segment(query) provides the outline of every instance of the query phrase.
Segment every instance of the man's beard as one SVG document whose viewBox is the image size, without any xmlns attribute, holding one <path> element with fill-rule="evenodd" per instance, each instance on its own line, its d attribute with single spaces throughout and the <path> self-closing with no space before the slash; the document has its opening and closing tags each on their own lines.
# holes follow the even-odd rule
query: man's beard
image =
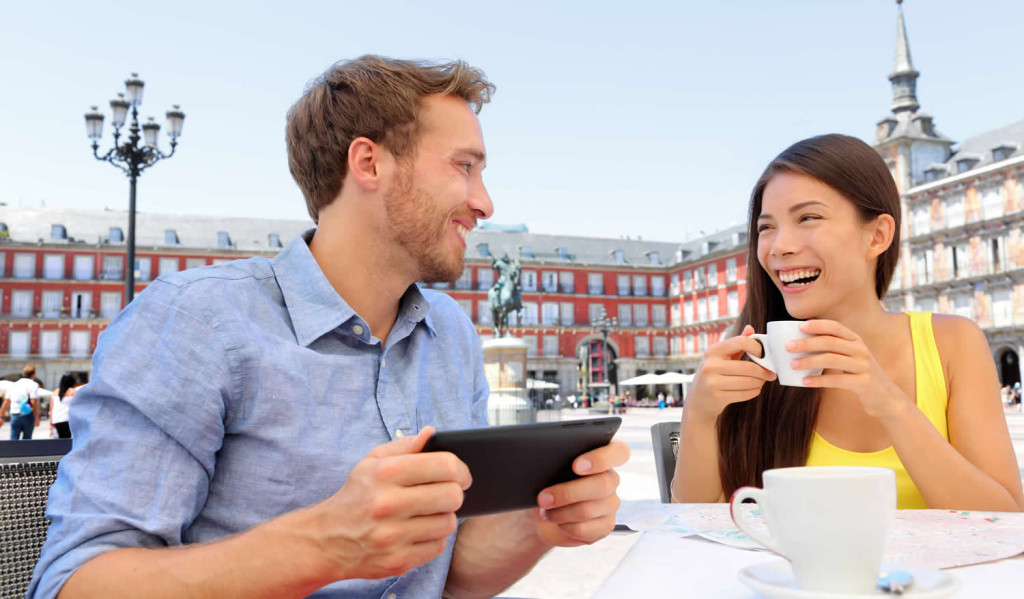
<svg viewBox="0 0 1024 599">
<path fill-rule="evenodd" d="M 384 205 L 388 221 L 387 225 L 393 238 L 415 262 L 419 273 L 419 280 L 426 283 L 455 281 L 463 274 L 464 254 L 450 255 L 446 241 L 451 229 L 451 215 L 439 214 L 433 197 L 427 192 L 413 187 L 410 167 L 401 166 L 395 176 L 392 187 L 384 197 Z"/>
</svg>

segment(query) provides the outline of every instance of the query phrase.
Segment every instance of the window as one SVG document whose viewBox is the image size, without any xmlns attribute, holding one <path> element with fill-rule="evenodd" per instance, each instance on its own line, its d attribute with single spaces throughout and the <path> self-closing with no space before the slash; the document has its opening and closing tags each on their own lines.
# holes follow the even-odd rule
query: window
<svg viewBox="0 0 1024 599">
<path fill-rule="evenodd" d="M 75 291 L 71 293 L 70 318 L 88 318 L 92 316 L 92 292 L 80 291 Z"/>
<path fill-rule="evenodd" d="M 520 258 L 535 258 L 534 254 L 530 245 L 524 245 L 518 247 Z"/>
<path fill-rule="evenodd" d="M 76 255 L 74 258 L 74 272 L 73 276 L 74 280 L 93 280 L 94 257 L 85 255 Z"/>
<path fill-rule="evenodd" d="M 542 271 L 542 288 L 544 292 L 553 293 L 558 292 L 558 273 L 553 271 Z"/>
<path fill-rule="evenodd" d="M 646 304 L 633 304 L 633 318 L 635 326 L 640 327 L 644 327 L 648 326 L 648 308 Z"/>
<path fill-rule="evenodd" d="M 494 285 L 494 272 L 492 268 L 488 267 L 481 267 L 477 269 L 477 288 L 480 290 L 488 290 Z"/>
<path fill-rule="evenodd" d="M 597 303 L 591 303 L 588 307 L 588 320 L 591 325 L 601 318 L 604 313 L 605 315 L 605 308 L 603 304 Z"/>
<path fill-rule="evenodd" d="M 691 271 L 688 270 L 683 272 L 683 292 L 691 292 L 693 289 L 693 279 Z"/>
<path fill-rule="evenodd" d="M 58 358 L 60 347 L 60 331 L 56 330 L 45 330 L 40 333 L 40 356 L 44 358 Z"/>
<path fill-rule="evenodd" d="M 207 265 L 206 259 L 202 258 L 186 258 L 185 263 L 185 269 L 187 270 L 195 268 L 199 268 Z"/>
<path fill-rule="evenodd" d="M 993 317 L 994 326 L 999 327 L 1011 326 L 1013 323 L 1013 308 L 1010 290 L 995 291 L 992 295 Z"/>
<path fill-rule="evenodd" d="M 29 356 L 31 339 L 29 331 L 11 331 L 9 339 L 9 351 L 11 359 L 24 359 Z"/>
<path fill-rule="evenodd" d="M 570 271 L 559 272 L 559 288 L 562 293 L 575 293 L 574 273 Z"/>
<path fill-rule="evenodd" d="M 698 350 L 700 354 L 706 352 L 708 345 L 708 337 L 707 332 L 701 331 L 698 336 Z"/>
<path fill-rule="evenodd" d="M 472 267 L 465 266 L 461 275 L 455 282 L 455 289 L 466 290 L 472 289 Z"/>
<path fill-rule="evenodd" d="M 556 326 L 558 323 L 559 307 L 557 303 L 551 302 L 544 302 L 541 307 L 542 309 L 542 324 L 545 326 Z"/>
<path fill-rule="evenodd" d="M 134 274 L 136 280 L 141 281 L 147 281 L 151 280 L 151 271 L 152 259 L 148 257 L 144 257 L 140 258 L 136 258 Z"/>
<path fill-rule="evenodd" d="M 661 265 L 660 257 L 658 251 L 651 251 L 646 253 L 651 265 Z"/>
<path fill-rule="evenodd" d="M 694 270 L 694 290 L 702 290 L 705 286 L 705 278 L 704 276 L 705 272 L 703 267 L 699 267 Z"/>
<path fill-rule="evenodd" d="M 617 275 L 617 287 L 618 295 L 623 296 L 630 296 L 630 279 L 629 275 L 623 274 Z"/>
<path fill-rule="evenodd" d="M 683 355 L 687 355 L 693 351 L 693 344 L 694 342 L 692 334 L 686 334 L 685 337 L 683 349 Z"/>
<path fill-rule="evenodd" d="M 707 265 L 707 282 L 708 286 L 714 286 L 718 284 L 717 263 L 711 263 Z"/>
<path fill-rule="evenodd" d="M 283 246 L 281 239 L 279 234 L 275 233 L 269 233 L 268 236 L 268 247 L 273 248 L 282 248 Z"/>
<path fill-rule="evenodd" d="M 726 260 L 726 283 L 732 283 L 737 281 L 737 258 L 730 258 Z"/>
<path fill-rule="evenodd" d="M 630 304 L 619 304 L 617 310 L 617 315 L 619 326 L 628 327 L 632 326 L 632 312 Z"/>
<path fill-rule="evenodd" d="M 34 295 L 33 291 L 29 290 L 15 290 L 12 292 L 11 309 L 11 317 L 27 318 L 31 317 L 33 313 Z"/>
<path fill-rule="evenodd" d="M 68 236 L 67 235 L 66 227 L 61 224 L 52 224 L 51 227 L 51 233 L 50 240 L 55 241 L 67 240 Z"/>
<path fill-rule="evenodd" d="M 671 303 L 671 326 L 679 326 L 682 324 L 681 315 L 681 309 L 680 304 L 676 303 Z"/>
<path fill-rule="evenodd" d="M 972 297 L 969 295 L 961 295 L 953 298 L 953 313 L 964 318 L 973 319 L 973 314 Z"/>
<path fill-rule="evenodd" d="M 677 336 L 671 337 L 671 355 L 677 356 L 682 354 L 682 346 L 681 339 Z"/>
<path fill-rule="evenodd" d="M 555 335 L 547 335 L 543 337 L 542 345 L 543 343 L 543 357 L 559 357 L 559 338 Z"/>
<path fill-rule="evenodd" d="M 647 275 L 633 275 L 633 285 L 634 295 L 641 297 L 647 295 Z"/>
<path fill-rule="evenodd" d="M 478 324 L 485 325 L 491 325 L 493 324 L 489 301 L 487 300 L 478 300 L 477 304 Z"/>
<path fill-rule="evenodd" d="M 170 229 L 165 230 L 165 245 L 179 245 L 179 239 L 176 230 Z"/>
<path fill-rule="evenodd" d="M 159 259 L 159 276 L 165 276 L 180 271 L 180 260 L 176 257 L 163 257 Z"/>
<path fill-rule="evenodd" d="M 668 353 L 668 338 L 663 336 L 659 336 L 653 338 L 653 349 L 655 358 L 664 359 Z"/>
<path fill-rule="evenodd" d="M 86 330 L 75 330 L 70 333 L 69 340 L 69 352 L 72 358 L 85 358 L 89 357 L 91 350 L 91 338 L 90 331 Z"/>
<path fill-rule="evenodd" d="M 36 274 L 36 255 L 33 253 L 16 253 L 14 257 L 14 270 L 13 274 L 14 278 L 27 279 L 35 278 Z"/>
<path fill-rule="evenodd" d="M 122 308 L 122 296 L 121 292 L 101 292 L 100 313 L 100 318 L 110 319 L 114 318 Z"/>
<path fill-rule="evenodd" d="M 619 263 L 626 263 L 625 255 L 623 250 L 613 250 L 612 254 L 614 262 Z"/>
<path fill-rule="evenodd" d="M 559 321 L 562 326 L 574 326 L 574 304 L 570 302 L 562 302 L 559 307 L 560 321 Z"/>
<path fill-rule="evenodd" d="M 42 316 L 45 318 L 59 318 L 64 296 L 63 291 L 57 290 L 42 291 Z"/>
<path fill-rule="evenodd" d="M 229 233 L 224 231 L 217 231 L 217 247 L 222 248 L 229 248 L 233 247 L 233 245 Z"/>
<path fill-rule="evenodd" d="M 102 257 L 102 264 L 101 279 L 106 280 L 122 280 L 124 276 L 123 266 L 124 262 L 124 256 L 112 256 L 106 255 Z"/>
<path fill-rule="evenodd" d="M 600 295 L 604 293 L 604 277 L 603 273 L 588 273 L 588 293 L 594 295 Z"/>
<path fill-rule="evenodd" d="M 6 252 L 0 252 L 0 278 L 6 278 Z M 2 234 L 2 231 L 0 231 L 0 234 Z"/>
<path fill-rule="evenodd" d="M 651 275 L 651 294 L 656 297 L 665 297 L 665 280 L 664 276 L 655 276 Z"/>
<path fill-rule="evenodd" d="M 709 315 L 710 319 L 714 320 L 719 318 L 720 316 L 718 301 L 718 295 L 714 294 L 709 297 Z"/>
<path fill-rule="evenodd" d="M 50 280 L 59 280 L 64 278 L 65 264 L 65 258 L 63 254 L 48 254 L 44 256 L 44 267 L 43 278 Z"/>
<path fill-rule="evenodd" d="M 489 250 L 489 243 L 479 243 L 477 245 L 478 255 L 481 257 L 491 257 L 491 254 Z"/>
<path fill-rule="evenodd" d="M 692 299 L 684 302 L 684 308 L 683 313 L 684 319 L 684 323 L 688 325 L 694 323 L 694 318 L 693 303 Z"/>
<path fill-rule="evenodd" d="M 946 219 L 946 226 L 951 228 L 961 226 L 965 223 L 965 218 L 964 195 L 959 194 L 944 200 L 944 212 Z"/>
<path fill-rule="evenodd" d="M 734 290 L 728 292 L 727 297 L 728 316 L 733 317 L 738 315 L 739 311 L 738 298 L 738 291 Z"/>
<path fill-rule="evenodd" d="M 670 295 L 678 295 L 680 292 L 680 278 L 679 273 L 672 273 L 670 280 Z"/>
<path fill-rule="evenodd" d="M 535 326 L 539 324 L 538 306 L 537 302 L 523 302 L 523 319 L 521 324 L 525 326 Z"/>
<path fill-rule="evenodd" d="M 537 272 L 534 270 L 523 270 L 521 273 L 522 291 L 534 292 L 537 291 Z"/>
<path fill-rule="evenodd" d="M 702 297 L 698 298 L 697 307 L 697 322 L 705 322 L 708 318 L 706 298 Z"/>
<path fill-rule="evenodd" d="M 472 312 L 473 308 L 473 301 L 468 299 L 457 299 L 456 302 L 466 315 L 471 322 L 473 318 Z"/>
<path fill-rule="evenodd" d="M 644 336 L 638 336 L 634 338 L 635 353 L 637 358 L 648 358 L 650 354 L 650 341 L 648 337 Z"/>
<path fill-rule="evenodd" d="M 527 358 L 533 358 L 537 357 L 537 337 L 534 335 L 523 335 L 522 340 L 526 343 L 527 347 Z"/>
<path fill-rule="evenodd" d="M 651 305 L 651 318 L 653 326 L 658 327 L 666 327 L 666 314 L 667 310 L 665 305 Z"/>
</svg>

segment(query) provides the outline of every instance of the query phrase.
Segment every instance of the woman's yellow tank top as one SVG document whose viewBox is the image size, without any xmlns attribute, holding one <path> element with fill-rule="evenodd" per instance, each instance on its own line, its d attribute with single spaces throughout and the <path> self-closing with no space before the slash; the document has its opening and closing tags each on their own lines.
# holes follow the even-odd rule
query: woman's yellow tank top
<svg viewBox="0 0 1024 599">
<path fill-rule="evenodd" d="M 946 415 L 948 398 L 944 375 L 933 331 L 931 312 L 907 313 L 910 318 L 915 369 L 917 406 L 948 442 L 948 431 Z M 815 431 L 807 461 L 808 466 L 840 465 L 849 466 L 869 466 L 890 468 L 895 472 L 897 485 L 897 504 L 899 509 L 927 509 L 927 505 L 892 446 L 877 452 L 854 452 L 835 447 Z"/>
</svg>

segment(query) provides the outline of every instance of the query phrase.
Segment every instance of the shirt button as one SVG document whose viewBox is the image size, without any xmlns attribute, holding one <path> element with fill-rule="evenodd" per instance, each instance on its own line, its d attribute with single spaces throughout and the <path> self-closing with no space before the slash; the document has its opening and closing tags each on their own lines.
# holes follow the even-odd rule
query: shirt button
<svg viewBox="0 0 1024 599">
<path fill-rule="evenodd" d="M 381 364 L 381 368 L 385 368 L 386 364 L 386 359 L 382 359 Z"/>
<path fill-rule="evenodd" d="M 390 593 L 387 597 L 387 599 L 397 599 L 397 595 L 394 593 Z"/>
<path fill-rule="evenodd" d="M 358 324 L 357 324 L 352 327 L 352 332 L 356 335 L 360 336 L 363 334 L 364 330 L 362 326 Z"/>
<path fill-rule="evenodd" d="M 404 437 L 405 436 L 405 432 L 401 429 L 396 429 L 395 434 L 396 439 L 399 439 Z"/>
</svg>

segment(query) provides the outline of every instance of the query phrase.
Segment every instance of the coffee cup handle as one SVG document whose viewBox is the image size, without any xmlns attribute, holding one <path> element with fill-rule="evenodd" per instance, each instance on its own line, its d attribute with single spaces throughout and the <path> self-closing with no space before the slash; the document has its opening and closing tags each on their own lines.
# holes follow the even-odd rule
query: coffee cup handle
<svg viewBox="0 0 1024 599">
<path fill-rule="evenodd" d="M 764 357 L 758 357 L 746 351 L 745 355 L 751 359 L 752 361 L 768 370 L 775 372 L 776 370 L 772 363 L 770 358 L 767 340 L 768 336 L 767 334 L 754 334 L 749 337 L 758 341 L 759 341 L 762 347 L 764 353 Z"/>
<path fill-rule="evenodd" d="M 737 489 L 732 496 L 730 503 L 730 516 L 739 529 L 751 538 L 775 553 L 785 557 L 776 540 L 769 535 L 757 529 L 749 519 L 748 513 L 739 507 L 744 500 L 751 499 L 763 509 L 767 502 L 767 496 L 763 489 L 748 486 Z"/>
</svg>

